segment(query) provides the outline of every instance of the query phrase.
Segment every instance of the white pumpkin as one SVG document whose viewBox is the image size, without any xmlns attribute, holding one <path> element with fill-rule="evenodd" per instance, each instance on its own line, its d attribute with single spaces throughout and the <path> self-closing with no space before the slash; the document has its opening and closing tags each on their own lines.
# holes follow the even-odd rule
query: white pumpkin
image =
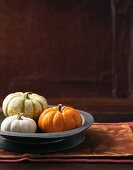
<svg viewBox="0 0 133 170">
<path fill-rule="evenodd" d="M 34 120 L 33 119 L 22 116 L 22 114 L 18 114 L 20 115 L 10 116 L 8 117 L 3 120 L 1 124 L 1 130 L 4 131 L 15 132 L 28 133 L 32 133 L 36 132 L 37 126 Z"/>
<path fill-rule="evenodd" d="M 32 118 L 35 120 L 37 120 L 39 116 L 48 106 L 47 101 L 44 97 L 34 93 L 28 92 L 24 93 L 20 92 L 15 92 L 17 93 L 12 93 L 7 96 L 4 100 L 2 106 L 2 110 L 5 116 L 9 116 L 14 115 L 21 113 L 24 113 L 24 116 Z"/>
</svg>

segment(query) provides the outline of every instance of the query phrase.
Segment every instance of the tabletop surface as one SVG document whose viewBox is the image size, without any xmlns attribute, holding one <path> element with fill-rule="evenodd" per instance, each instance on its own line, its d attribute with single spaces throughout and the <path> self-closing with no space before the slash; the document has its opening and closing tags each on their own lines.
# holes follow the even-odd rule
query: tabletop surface
<svg viewBox="0 0 133 170">
<path fill-rule="evenodd" d="M 128 122 L 133 121 L 133 99 L 105 98 L 63 98 L 57 99 L 50 98 L 52 99 L 48 99 L 48 103 L 54 105 L 61 103 L 63 104 L 72 106 L 78 109 L 86 111 L 92 114 L 96 122 Z M 77 170 L 82 168 L 87 169 L 91 168 L 93 170 L 106 168 L 113 169 L 121 169 L 124 165 L 124 169 L 128 168 L 129 170 L 133 168 L 133 164 L 129 164 L 129 163 L 123 165 L 122 163 L 111 163 L 107 164 L 101 163 L 100 164 L 94 163 L 96 164 L 90 163 L 41 163 L 36 163 L 30 162 L 24 161 L 26 162 L 16 163 L 0 163 L 0 169 L 6 169 L 4 170 L 11 169 L 18 169 L 18 164 L 20 170 L 24 170 L 29 169 L 31 168 L 35 170 L 37 169 L 41 170 L 45 168 L 46 169 L 54 170 L 59 169 L 59 170 L 63 169 L 63 170 L 76 168 Z M 3 98 L 2 97 L 0 100 L 1 104 L 3 100 Z"/>
</svg>

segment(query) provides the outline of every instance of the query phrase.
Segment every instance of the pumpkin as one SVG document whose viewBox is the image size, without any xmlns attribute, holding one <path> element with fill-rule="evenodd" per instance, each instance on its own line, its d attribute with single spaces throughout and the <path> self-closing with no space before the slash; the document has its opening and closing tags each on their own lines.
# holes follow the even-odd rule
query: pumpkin
<svg viewBox="0 0 133 170">
<path fill-rule="evenodd" d="M 37 127 L 37 126 L 34 120 L 33 119 L 22 116 L 22 114 L 17 115 L 11 116 L 10 116 L 4 119 L 1 124 L 1 130 L 4 131 L 15 132 L 30 133 L 34 133 L 36 131 Z"/>
<path fill-rule="evenodd" d="M 15 92 L 17 93 L 12 93 L 7 96 L 4 100 L 2 106 L 2 110 L 4 114 L 6 117 L 9 116 L 16 115 L 23 112 L 24 116 L 29 117 L 35 120 L 37 120 L 39 116 L 47 107 L 47 102 L 45 98 L 37 94 L 29 92 L 24 93 L 20 92 Z"/>
<path fill-rule="evenodd" d="M 62 106 L 60 103 L 58 106 L 55 106 L 47 109 L 39 116 L 38 123 L 39 128 L 44 132 L 58 132 L 70 130 L 81 126 L 82 124 L 82 118 L 79 112 L 75 109 L 71 107 L 66 106 Z"/>
</svg>

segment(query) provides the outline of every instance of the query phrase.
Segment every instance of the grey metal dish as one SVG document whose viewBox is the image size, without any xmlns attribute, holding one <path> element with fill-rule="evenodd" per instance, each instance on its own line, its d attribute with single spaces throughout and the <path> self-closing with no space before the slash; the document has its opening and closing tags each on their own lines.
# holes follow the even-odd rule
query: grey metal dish
<svg viewBox="0 0 133 170">
<path fill-rule="evenodd" d="M 65 150 L 67 150 L 77 146 L 81 143 L 83 142 L 84 138 L 85 138 L 84 133 L 79 133 L 81 134 L 74 135 L 72 136 L 57 142 L 50 143 L 34 144 L 28 144 L 18 143 L 11 141 L 9 141 L 0 137 L 0 148 L 10 151 L 22 153 L 30 153 L 39 154 L 37 153 L 41 154 L 45 153 L 54 152 Z"/>
<path fill-rule="evenodd" d="M 39 153 L 55 151 L 62 150 L 66 149 L 71 148 L 78 145 L 84 140 L 85 134 L 85 130 L 91 126 L 94 122 L 93 116 L 90 114 L 86 112 L 79 110 L 80 113 L 82 117 L 83 122 L 81 127 L 77 128 L 67 131 L 62 132 L 46 133 L 42 133 L 38 131 L 35 133 L 20 133 L 12 132 L 0 131 L 1 138 L 0 139 L 0 148 L 21 152 L 32 152 Z M 0 125 L 3 120 L 3 118 L 1 118 L 0 123 Z M 38 147 L 42 145 L 44 147 L 39 147 L 41 148 Z M 28 147 L 29 145 L 33 147 Z"/>
</svg>

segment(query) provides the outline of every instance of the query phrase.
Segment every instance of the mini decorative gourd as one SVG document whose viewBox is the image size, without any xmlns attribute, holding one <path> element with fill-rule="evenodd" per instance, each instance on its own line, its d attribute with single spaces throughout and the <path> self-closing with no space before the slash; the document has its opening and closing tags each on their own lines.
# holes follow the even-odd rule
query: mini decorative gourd
<svg viewBox="0 0 133 170">
<path fill-rule="evenodd" d="M 15 132 L 28 133 L 32 133 L 36 132 L 37 126 L 34 120 L 33 119 L 22 116 L 22 114 L 20 114 L 18 115 L 10 116 L 4 119 L 1 124 L 1 130 L 4 131 Z"/>
<path fill-rule="evenodd" d="M 39 116 L 47 107 L 47 102 L 45 98 L 37 94 L 29 92 L 24 93 L 20 92 L 15 92 L 17 93 L 12 93 L 7 96 L 4 100 L 2 105 L 2 109 L 5 116 L 9 116 L 18 114 L 22 112 L 24 115 L 24 116 L 32 118 L 35 120 L 37 120 Z"/>
<path fill-rule="evenodd" d="M 82 118 L 79 112 L 75 109 L 71 107 L 63 106 L 60 104 L 57 106 L 55 106 L 51 108 L 46 109 L 39 117 L 38 122 L 39 128 L 44 132 L 58 132 L 70 130 L 81 126 L 82 124 Z"/>
</svg>

